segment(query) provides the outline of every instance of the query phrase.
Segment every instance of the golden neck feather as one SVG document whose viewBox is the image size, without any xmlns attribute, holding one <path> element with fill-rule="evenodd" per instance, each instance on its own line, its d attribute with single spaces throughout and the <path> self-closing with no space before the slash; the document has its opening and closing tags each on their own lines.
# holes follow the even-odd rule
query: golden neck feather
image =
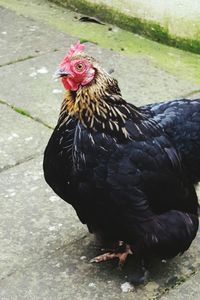
<svg viewBox="0 0 200 300">
<path fill-rule="evenodd" d="M 113 131 L 121 133 L 127 138 L 128 134 L 125 128 L 125 122 L 129 116 L 133 113 L 133 109 L 123 100 L 117 81 L 111 77 L 106 73 L 100 69 L 97 74 L 95 78 L 91 84 L 80 88 L 77 92 L 67 91 L 62 105 L 60 117 L 60 122 L 63 124 L 64 121 L 63 116 L 67 117 L 72 117 L 78 119 L 85 127 L 90 128 L 94 130 Z"/>
</svg>

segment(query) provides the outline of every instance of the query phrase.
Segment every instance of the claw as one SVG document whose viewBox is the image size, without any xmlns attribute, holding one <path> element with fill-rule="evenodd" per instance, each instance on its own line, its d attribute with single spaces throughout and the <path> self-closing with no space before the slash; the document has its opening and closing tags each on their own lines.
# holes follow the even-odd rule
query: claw
<svg viewBox="0 0 200 300">
<path fill-rule="evenodd" d="M 108 252 L 98 256 L 90 260 L 91 263 L 97 263 L 106 261 L 111 260 L 117 258 L 119 259 L 119 269 L 121 269 L 125 263 L 126 259 L 127 259 L 128 255 L 132 255 L 133 253 L 130 246 L 128 245 L 125 246 L 125 251 L 123 252 L 117 252 L 119 253 L 112 252 Z M 121 246 L 123 245 L 120 241 L 119 244 Z"/>
<path fill-rule="evenodd" d="M 104 261 L 111 260 L 115 258 L 118 258 L 118 254 L 116 253 L 106 252 L 108 253 L 105 253 L 94 258 L 90 260 L 90 262 L 95 263 L 103 262 Z"/>
</svg>

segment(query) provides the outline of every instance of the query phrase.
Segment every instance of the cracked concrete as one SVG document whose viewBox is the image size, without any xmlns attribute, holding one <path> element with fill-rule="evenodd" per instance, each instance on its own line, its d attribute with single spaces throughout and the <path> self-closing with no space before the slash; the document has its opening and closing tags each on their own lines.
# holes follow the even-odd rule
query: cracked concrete
<svg viewBox="0 0 200 300">
<path fill-rule="evenodd" d="M 134 287 L 132 292 L 125 293 L 122 285 L 129 280 L 130 276 L 139 272 L 137 260 L 131 259 L 122 272 L 116 270 L 117 262 L 112 262 L 99 265 L 93 265 L 88 261 L 100 252 L 98 245 L 88 233 L 86 227 L 80 223 L 73 208 L 57 197 L 45 183 L 42 170 L 42 153 L 52 131 L 45 124 L 53 127 L 56 123 L 63 94 L 63 90 L 59 82 L 53 81 L 52 75 L 66 50 L 77 38 L 60 32 L 45 25 L 35 20 L 5 8 L 0 8 L 0 13 L 2 25 L 2 32 L 7 31 L 0 40 L 0 63 L 5 66 L 0 67 L 0 80 L 1 84 L 0 95 L 0 143 L 0 208 L 1 212 L 0 219 L 0 296 L 1 300 L 46 299 L 54 300 L 77 299 L 140 299 L 176 299 L 178 294 L 190 296 L 194 295 L 193 299 L 198 299 L 199 289 L 194 280 L 199 278 L 198 270 L 200 265 L 199 256 L 199 233 L 190 249 L 185 254 L 170 261 L 152 261 L 150 268 L 150 276 L 149 281 L 145 286 Z M 198 94 L 200 88 L 198 84 L 168 72 L 151 61 L 148 55 L 139 56 L 135 53 L 130 58 L 110 50 L 101 48 L 91 43 L 87 43 L 87 52 L 99 60 L 108 70 L 114 68 L 114 75 L 119 81 L 124 97 L 137 105 L 168 99 L 194 93 L 193 97 Z M 38 9 L 42 10 L 43 1 Z M 21 114 L 28 111 L 28 116 Z M 173 62 L 177 64 L 177 56 Z M 29 32 L 33 33 L 29 39 Z"/>
</svg>

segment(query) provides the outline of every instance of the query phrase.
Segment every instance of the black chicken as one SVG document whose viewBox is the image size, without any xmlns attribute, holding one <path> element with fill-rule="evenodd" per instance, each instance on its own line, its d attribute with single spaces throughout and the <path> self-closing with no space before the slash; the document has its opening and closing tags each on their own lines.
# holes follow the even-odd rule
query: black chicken
<svg viewBox="0 0 200 300">
<path fill-rule="evenodd" d="M 198 101 L 181 100 L 138 108 L 126 102 L 122 97 L 116 80 L 103 70 L 93 58 L 86 56 L 83 52 L 84 46 L 79 43 L 72 47 L 60 65 L 57 75 L 61 77 L 66 93 L 62 106 L 59 120 L 46 148 L 44 156 L 44 175 L 47 182 L 58 195 L 73 206 L 82 222 L 87 225 L 90 232 L 99 236 L 104 240 L 119 246 L 119 251 L 108 252 L 92 260 L 97 262 L 118 257 L 121 265 L 129 254 L 135 254 L 142 258 L 147 258 L 154 256 L 165 258 L 173 257 L 187 250 L 196 235 L 198 228 L 198 201 L 193 184 L 200 179 L 198 167 L 200 158 L 194 160 L 199 157 L 200 142 L 197 137 L 200 133 L 200 105 Z"/>
</svg>

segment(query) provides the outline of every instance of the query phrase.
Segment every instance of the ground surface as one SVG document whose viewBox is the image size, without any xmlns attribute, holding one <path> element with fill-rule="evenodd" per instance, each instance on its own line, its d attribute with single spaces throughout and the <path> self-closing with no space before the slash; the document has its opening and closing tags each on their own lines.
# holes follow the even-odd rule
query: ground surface
<svg viewBox="0 0 200 300">
<path fill-rule="evenodd" d="M 0 299 L 5 300 L 42 299 L 58 300 L 71 299 L 142 299 L 200 299 L 198 283 L 200 278 L 198 271 L 200 264 L 199 236 L 197 237 L 189 251 L 182 256 L 170 261 L 154 261 L 150 267 L 150 279 L 146 285 L 134 288 L 132 292 L 126 293 L 126 283 L 131 275 L 137 271 L 137 262 L 130 260 L 123 271 L 117 271 L 115 262 L 98 265 L 91 264 L 89 260 L 100 252 L 98 247 L 79 220 L 72 208 L 57 197 L 44 182 L 42 170 L 42 159 L 43 151 L 57 119 L 63 91 L 61 85 L 53 80 L 52 76 L 59 62 L 70 45 L 77 40 L 77 36 L 84 37 L 84 31 L 79 23 L 70 36 L 70 27 L 59 29 L 58 23 L 54 26 L 48 19 L 51 14 L 64 15 L 67 22 L 71 22 L 73 29 L 73 15 L 65 10 L 48 5 L 45 1 L 31 1 L 32 13 L 26 1 L 0 1 L 0 17 L 1 21 L 0 36 L 0 156 L 0 274 Z M 129 52 L 129 57 L 110 50 L 107 42 L 107 50 L 91 43 L 86 43 L 88 52 L 102 62 L 105 68 L 114 70 L 113 74 L 119 81 L 124 97 L 137 105 L 191 94 L 195 98 L 200 87 L 196 74 L 199 57 L 192 54 L 189 62 L 190 54 L 169 48 L 162 48 L 159 61 L 166 60 L 165 64 L 157 63 L 155 52 L 159 45 L 145 40 L 141 45 L 141 38 L 133 36 L 134 43 L 139 43 L 141 52 Z M 99 34 L 97 24 L 95 28 L 94 38 Z M 111 38 L 110 48 L 114 48 L 113 38 Z M 167 68 L 168 62 L 175 68 Z M 42 11 L 44 16 L 38 19 Z M 190 75 L 185 71 L 190 68 Z M 119 37 L 115 31 L 115 39 Z M 180 66 L 184 69 L 182 73 Z"/>
<path fill-rule="evenodd" d="M 192 5 L 190 0 L 175 0 L 171 1 L 159 0 L 122 0 L 124 1 L 117 0 L 113 1 L 107 0 L 50 0 L 52 1 L 60 3 L 68 8 L 70 8 L 91 16 L 96 17 L 130 31 L 148 37 L 155 41 L 161 42 L 168 45 L 176 45 L 179 49 L 190 50 L 195 53 L 200 53 L 200 22 L 199 18 L 200 12 L 200 4 L 198 0 L 193 0 Z"/>
</svg>

